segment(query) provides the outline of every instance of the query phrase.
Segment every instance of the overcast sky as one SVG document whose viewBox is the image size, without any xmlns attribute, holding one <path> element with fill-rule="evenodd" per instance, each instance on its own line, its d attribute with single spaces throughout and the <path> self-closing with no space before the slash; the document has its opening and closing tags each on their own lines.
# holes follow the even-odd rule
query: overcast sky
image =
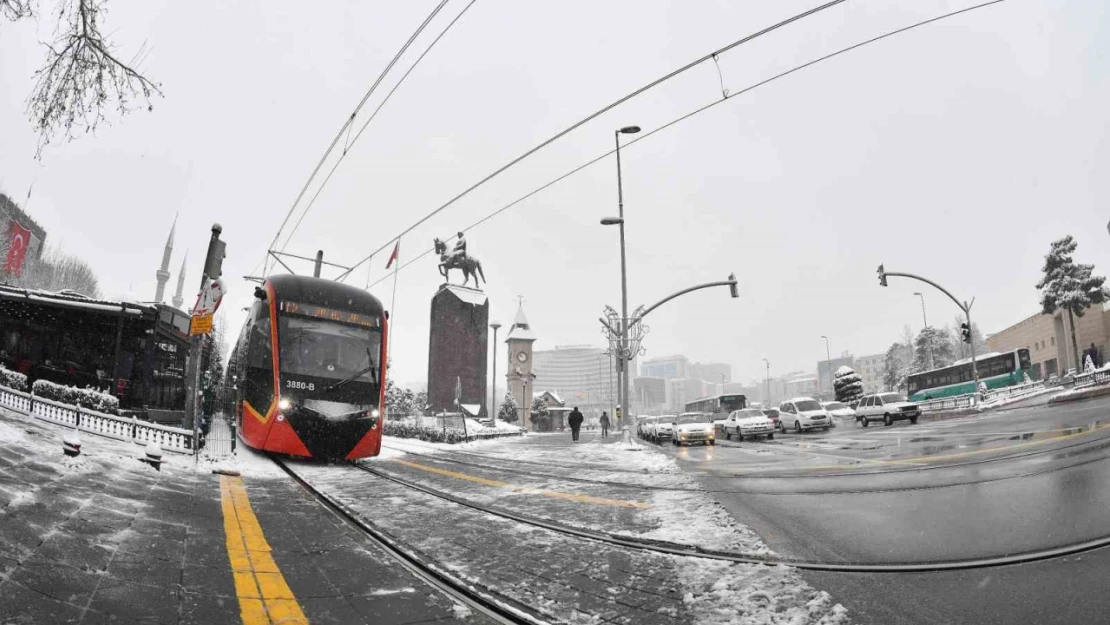
<svg viewBox="0 0 1110 625">
<path fill-rule="evenodd" d="M 681 352 L 693 360 L 730 362 L 738 379 L 762 378 L 765 356 L 775 373 L 815 369 L 828 334 L 833 354 L 882 352 L 908 324 L 920 330 L 923 286 L 931 323 L 952 323 L 957 308 L 926 285 L 892 279 L 888 289 L 878 287 L 875 266 L 927 275 L 963 298 L 977 297 L 972 314 L 985 333 L 995 332 L 1039 310 L 1035 282 L 1052 239 L 1075 234 L 1079 260 L 1110 271 L 1110 140 L 1110 14 L 1103 0 L 1047 1 L 1011 0 L 858 50 L 733 99 L 622 151 L 627 223 L 630 305 L 649 304 L 683 287 L 737 273 L 743 297 L 732 301 L 724 289 L 698 292 L 671 302 L 648 317 L 647 358 Z M 229 311 L 250 304 L 252 285 L 237 278 L 257 270 L 277 227 L 324 149 L 379 72 L 435 4 L 431 1 L 306 4 L 302 2 L 225 3 L 200 12 L 196 4 L 155 0 L 110 0 L 106 26 L 126 60 L 146 41 L 151 50 L 141 67 L 165 89 L 151 113 L 140 112 L 34 158 L 36 139 L 23 108 L 53 26 L 45 0 L 40 22 L 0 23 L 0 188 L 20 201 L 34 182 L 28 212 L 48 230 L 48 239 L 92 263 L 106 296 L 152 299 L 163 242 L 176 213 L 180 212 L 173 272 L 187 247 L 192 261 L 187 287 L 194 290 L 211 222 L 221 222 L 228 245 Z M 334 262 L 351 264 L 469 185 L 530 147 L 616 98 L 712 50 L 818 3 L 793 0 L 774 2 L 524 2 L 479 0 L 413 73 L 346 157 L 287 248 L 310 257 L 319 248 Z M 603 345 L 597 318 L 605 304 L 620 305 L 618 230 L 597 225 L 599 218 L 616 213 L 615 162 L 610 157 L 468 233 L 469 251 L 483 263 L 494 317 L 510 324 L 520 295 L 542 349 L 569 344 Z M 927 0 L 907 4 L 854 0 L 727 53 L 714 65 L 701 66 L 592 122 L 437 216 L 401 242 L 401 261 L 612 146 L 614 128 L 636 123 L 648 131 L 721 96 L 720 80 L 731 91 L 865 38 L 971 3 Z M 426 376 L 429 302 L 441 280 L 430 256 L 401 272 L 393 305 L 391 279 L 370 289 L 393 308 L 394 379 L 421 384 Z M 452 0 L 399 67 L 403 70 L 466 3 Z M 388 250 L 371 261 L 370 278 L 383 278 Z M 402 72 L 397 70 L 363 111 L 360 123 Z M 365 266 L 352 281 L 366 286 Z"/>
</svg>

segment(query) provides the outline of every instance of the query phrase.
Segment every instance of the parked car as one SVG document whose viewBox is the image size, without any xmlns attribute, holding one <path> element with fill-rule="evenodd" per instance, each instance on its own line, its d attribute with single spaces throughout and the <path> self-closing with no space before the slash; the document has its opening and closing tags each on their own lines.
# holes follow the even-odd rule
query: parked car
<svg viewBox="0 0 1110 625">
<path fill-rule="evenodd" d="M 677 446 L 698 442 L 710 445 L 715 445 L 715 437 L 712 416 L 700 413 L 685 413 L 677 417 L 673 425 L 672 443 Z"/>
<path fill-rule="evenodd" d="M 780 414 L 778 408 L 764 408 L 760 410 L 762 410 L 763 414 L 772 420 L 774 424 L 776 429 L 779 429 Z"/>
<path fill-rule="evenodd" d="M 774 439 L 775 424 L 761 409 L 748 409 L 733 411 L 724 422 L 724 435 L 727 441 L 735 435 L 740 441 L 750 437 L 756 439 L 763 435 L 768 440 Z"/>
<path fill-rule="evenodd" d="M 654 417 L 648 416 L 638 417 L 636 423 L 636 433 L 638 437 L 642 439 L 646 438 L 645 431 L 646 426 Z"/>
<path fill-rule="evenodd" d="M 666 440 L 671 439 L 673 434 L 673 422 L 677 419 L 677 415 L 666 415 L 654 418 L 647 430 L 649 440 L 654 443 L 659 444 Z"/>
<path fill-rule="evenodd" d="M 780 404 L 780 430 L 784 432 L 789 428 L 793 429 L 796 434 L 807 430 L 821 428 L 827 431 L 831 426 L 831 419 L 821 404 L 811 397 L 799 397 L 787 401 Z"/>
<path fill-rule="evenodd" d="M 872 421 L 881 421 L 888 427 L 898 420 L 908 420 L 915 425 L 921 413 L 920 405 L 907 401 L 905 396 L 899 393 L 890 392 L 867 395 L 862 398 L 856 410 L 856 418 L 864 428 Z"/>
<path fill-rule="evenodd" d="M 844 419 L 855 419 L 856 414 L 854 409 L 845 403 L 837 401 L 830 401 L 826 402 L 822 402 L 822 406 L 829 414 L 832 419 L 833 428 L 837 425 L 837 420 Z"/>
</svg>

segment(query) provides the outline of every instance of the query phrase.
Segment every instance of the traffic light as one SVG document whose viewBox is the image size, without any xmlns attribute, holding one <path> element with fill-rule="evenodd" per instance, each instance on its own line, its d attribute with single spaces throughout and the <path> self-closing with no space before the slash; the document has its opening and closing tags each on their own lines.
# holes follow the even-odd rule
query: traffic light
<svg viewBox="0 0 1110 625">
<path fill-rule="evenodd" d="M 210 243 L 209 250 L 205 265 L 205 273 L 209 279 L 219 279 L 222 275 L 222 263 L 226 255 L 225 249 L 226 243 L 218 238 L 218 233 L 215 233 Z"/>
<path fill-rule="evenodd" d="M 960 325 L 961 333 L 963 342 L 970 344 L 971 342 L 971 330 L 969 324 L 965 322 Z"/>
<path fill-rule="evenodd" d="M 879 281 L 880 285 L 884 287 L 888 286 L 885 271 L 883 264 L 880 264 L 878 267 Z"/>
<path fill-rule="evenodd" d="M 731 283 L 729 286 L 730 290 L 730 294 L 732 298 L 737 298 L 739 297 L 737 280 L 734 273 L 729 275 L 728 279 Z"/>
</svg>

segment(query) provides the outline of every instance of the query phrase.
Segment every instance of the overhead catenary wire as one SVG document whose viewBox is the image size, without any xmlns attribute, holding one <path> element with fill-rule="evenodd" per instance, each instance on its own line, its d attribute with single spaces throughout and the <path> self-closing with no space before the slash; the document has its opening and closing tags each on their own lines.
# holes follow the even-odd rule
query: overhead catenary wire
<svg viewBox="0 0 1110 625">
<path fill-rule="evenodd" d="M 843 3 L 848 0 L 832 0 L 824 4 L 795 15 L 735 41 L 679 68 L 649 83 L 614 101 L 536 145 L 478 181 L 417 221 L 397 235 L 391 238 L 390 242 L 407 234 L 486 183 L 530 156 L 578 128 L 631 99 L 717 56 L 747 42 L 803 19 Z M 374 255 L 388 247 L 388 242 L 352 266 L 352 271 L 366 262 Z M 338 276 L 336 280 L 342 280 L 350 271 Z"/>
<path fill-rule="evenodd" d="M 366 102 L 372 95 L 380 83 L 400 58 L 449 0 L 441 0 L 410 37 L 366 92 L 353 111 L 338 131 L 330 144 L 321 157 L 291 206 L 269 246 L 266 251 L 273 248 L 299 203 L 331 153 Z M 268 253 L 264 258 L 262 268 L 265 275 L 268 258 Z"/>
<path fill-rule="evenodd" d="M 659 132 L 669 128 L 736 97 L 819 63 L 910 30 L 975 10 L 1001 3 L 1007 0 L 991 0 L 982 3 L 949 12 L 896 29 L 832 52 L 769 77 L 691 111 L 657 128 L 642 134 L 622 145 L 622 149 L 627 149 Z M 615 153 L 615 149 L 610 149 L 598 156 L 576 167 L 492 212 L 476 222 L 462 229 L 464 233 L 472 229 L 558 183 L 607 158 Z M 431 253 L 435 250 L 430 248 L 400 266 L 398 270 L 402 270 Z M 384 277 L 373 282 L 369 286 L 376 286 Z M 453 240 L 455 236 L 451 236 L 445 242 Z"/>
<path fill-rule="evenodd" d="M 425 57 L 477 0 L 471 0 L 424 50 L 382 100 L 362 125 L 351 140 L 350 135 L 350 130 L 353 126 L 348 125 L 348 139 L 345 143 L 341 157 L 337 159 L 329 173 L 303 211 L 281 247 L 283 251 L 287 246 L 318 197 L 338 167 L 343 161 L 348 151 L 358 140 L 366 129 L 397 90 Z"/>
</svg>

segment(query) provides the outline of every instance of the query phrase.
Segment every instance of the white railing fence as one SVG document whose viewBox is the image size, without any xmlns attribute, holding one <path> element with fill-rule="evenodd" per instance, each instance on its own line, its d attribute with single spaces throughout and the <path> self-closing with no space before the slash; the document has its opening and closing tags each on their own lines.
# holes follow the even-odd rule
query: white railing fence
<svg viewBox="0 0 1110 625">
<path fill-rule="evenodd" d="M 1042 381 L 1035 381 L 1024 384 L 1017 385 L 1000 388 L 988 392 L 983 395 L 983 402 L 987 403 L 1004 398 L 1014 398 L 1019 397 L 1043 390 L 1045 386 L 1043 379 Z"/>
<path fill-rule="evenodd" d="M 1110 369 L 1104 369 L 1075 375 L 1073 388 L 1078 389 L 1100 384 L 1105 384 L 1110 382 Z"/>
<path fill-rule="evenodd" d="M 0 406 L 49 422 L 77 429 L 84 432 L 124 441 L 130 441 L 144 446 L 152 442 L 161 446 L 163 450 L 189 454 L 193 453 L 193 433 L 188 430 L 160 425 L 140 420 L 134 417 L 123 417 L 105 414 L 85 408 L 54 401 L 5 387 L 0 386 Z"/>
<path fill-rule="evenodd" d="M 947 410 L 970 409 L 976 407 L 976 395 L 972 394 L 967 394 L 930 400 L 917 403 L 923 413 Z"/>
<path fill-rule="evenodd" d="M 463 436 L 467 439 L 485 439 L 512 436 L 519 436 L 523 433 L 518 430 L 498 429 L 482 426 L 474 419 L 468 419 L 469 425 L 464 427 L 463 418 L 458 415 L 449 414 L 436 416 L 418 415 L 387 415 L 386 422 L 410 425 L 430 429 L 456 433 Z"/>
</svg>

